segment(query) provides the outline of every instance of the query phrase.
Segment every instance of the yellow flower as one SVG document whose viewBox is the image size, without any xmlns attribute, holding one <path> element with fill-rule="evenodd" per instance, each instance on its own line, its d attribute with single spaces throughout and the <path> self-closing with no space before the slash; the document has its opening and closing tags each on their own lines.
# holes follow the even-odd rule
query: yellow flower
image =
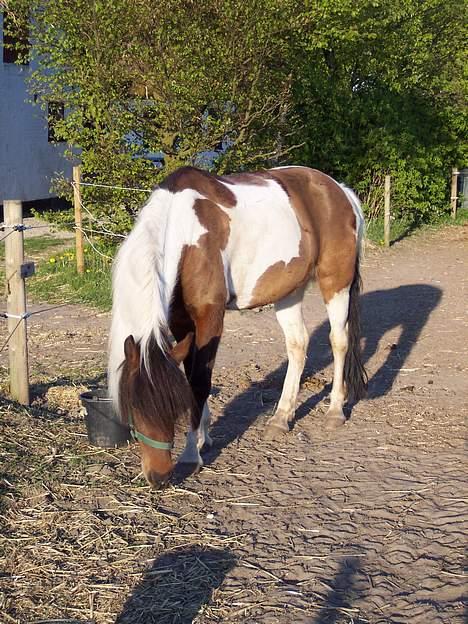
<svg viewBox="0 0 468 624">
<path fill-rule="evenodd" d="M 49 263 L 54 264 L 56 261 L 55 257 L 51 257 L 49 260 Z"/>
</svg>

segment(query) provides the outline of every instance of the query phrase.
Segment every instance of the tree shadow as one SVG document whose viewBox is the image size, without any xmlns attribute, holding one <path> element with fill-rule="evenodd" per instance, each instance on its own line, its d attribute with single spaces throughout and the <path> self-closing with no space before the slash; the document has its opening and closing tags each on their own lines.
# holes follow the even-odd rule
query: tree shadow
<svg viewBox="0 0 468 624">
<path fill-rule="evenodd" d="M 116 624 L 170 624 L 191 624 L 203 606 L 209 605 L 212 599 L 214 590 L 220 587 L 226 575 L 235 565 L 237 559 L 228 549 L 206 549 L 199 547 L 190 547 L 166 553 L 157 559 L 128 598 L 121 612 L 116 619 Z"/>
<path fill-rule="evenodd" d="M 343 615 L 340 609 L 347 609 L 351 608 L 356 599 L 368 588 L 368 582 L 362 569 L 363 562 L 361 557 L 347 557 L 341 561 L 336 576 L 331 584 L 326 578 L 324 580 L 330 588 L 324 603 L 319 612 L 309 624 L 335 624 Z"/>
<path fill-rule="evenodd" d="M 425 284 L 412 284 L 385 290 L 379 290 L 364 294 L 361 298 L 362 312 L 363 359 L 366 364 L 379 349 L 385 349 L 387 353 L 384 361 L 369 379 L 368 399 L 374 399 L 386 395 L 391 389 L 400 370 L 404 365 L 430 315 L 440 302 L 442 294 L 441 289 Z M 225 407 L 221 415 L 211 428 L 211 434 L 214 440 L 214 447 L 204 454 L 204 462 L 207 466 L 218 457 L 222 449 L 243 435 L 248 428 L 262 415 L 272 411 L 280 396 L 288 361 L 284 361 L 278 368 L 267 375 L 263 380 L 254 382 L 244 391 L 231 400 Z M 303 378 L 310 378 L 320 373 L 331 364 L 333 360 L 329 340 L 329 324 L 326 320 L 311 335 Z M 298 406 L 292 426 L 311 412 L 330 392 L 331 384 L 322 385 L 317 393 L 313 394 Z M 380 343 L 385 334 L 395 328 L 402 328 L 397 342 L 382 346 Z M 348 417 L 352 408 L 352 404 L 348 409 Z"/>
</svg>

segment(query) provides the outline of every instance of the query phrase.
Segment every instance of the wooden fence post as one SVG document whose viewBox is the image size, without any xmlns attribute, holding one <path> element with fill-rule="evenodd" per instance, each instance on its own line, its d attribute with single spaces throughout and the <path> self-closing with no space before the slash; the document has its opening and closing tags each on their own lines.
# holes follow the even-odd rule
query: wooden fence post
<svg viewBox="0 0 468 624">
<path fill-rule="evenodd" d="M 454 220 L 456 218 L 457 210 L 457 184 L 459 172 L 457 168 L 452 168 L 451 187 L 451 215 Z"/>
<path fill-rule="evenodd" d="M 24 260 L 24 231 L 15 231 L 5 239 L 5 252 L 7 299 L 8 329 L 8 334 L 12 334 L 9 343 L 10 392 L 13 398 L 25 405 L 29 405 L 30 401 L 29 392 L 28 365 L 27 336 L 27 320 L 22 316 L 26 314 L 26 297 L 25 282 L 21 270 Z M 22 201 L 11 200 L 4 200 L 4 209 L 5 225 L 23 225 Z"/>
<path fill-rule="evenodd" d="M 385 178 L 384 201 L 384 242 L 386 247 L 390 247 L 390 199 L 391 179 L 391 175 L 386 175 Z"/>
<path fill-rule="evenodd" d="M 81 166 L 73 166 L 74 209 L 75 221 L 75 236 L 76 258 L 77 271 L 79 275 L 84 273 L 84 247 L 82 223 L 81 194 L 81 189 L 80 185 L 81 179 Z"/>
</svg>

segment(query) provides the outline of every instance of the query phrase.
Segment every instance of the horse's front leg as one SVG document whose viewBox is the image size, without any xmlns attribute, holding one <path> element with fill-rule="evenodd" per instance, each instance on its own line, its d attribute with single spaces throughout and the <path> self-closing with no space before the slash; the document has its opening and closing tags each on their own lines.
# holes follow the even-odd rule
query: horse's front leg
<svg viewBox="0 0 468 624">
<path fill-rule="evenodd" d="M 212 445 L 212 440 L 208 432 L 209 425 L 211 420 L 211 416 L 207 400 L 202 410 L 202 414 L 197 427 L 192 420 L 191 429 L 187 434 L 186 443 L 184 450 L 177 460 L 180 463 L 197 465 L 198 470 L 204 465 L 200 453 L 206 447 L 210 448 Z"/>
<path fill-rule="evenodd" d="M 211 390 L 212 373 L 223 327 L 224 307 L 216 306 L 204 306 L 203 310 L 194 315 L 195 331 L 195 342 L 189 365 L 186 370 L 187 375 L 195 398 L 197 409 L 192 419 L 191 431 L 187 434 L 186 448 L 179 458 L 179 463 L 196 464 L 199 469 L 204 465 L 199 451 L 205 446 L 211 446 L 212 442 L 208 432 L 211 417 L 207 401 Z"/>
</svg>

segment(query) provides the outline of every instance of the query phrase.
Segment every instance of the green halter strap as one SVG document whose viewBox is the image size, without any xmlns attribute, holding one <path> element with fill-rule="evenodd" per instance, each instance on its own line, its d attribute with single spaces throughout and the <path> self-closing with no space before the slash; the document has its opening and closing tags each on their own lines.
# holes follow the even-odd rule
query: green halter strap
<svg viewBox="0 0 468 624">
<path fill-rule="evenodd" d="M 131 434 L 134 440 L 138 440 L 151 447 L 156 449 L 163 450 L 173 450 L 173 443 L 169 442 L 162 442 L 152 439 L 138 431 L 136 429 L 133 423 L 133 419 L 130 413 L 128 419 L 128 425 L 130 429 Z"/>
</svg>

